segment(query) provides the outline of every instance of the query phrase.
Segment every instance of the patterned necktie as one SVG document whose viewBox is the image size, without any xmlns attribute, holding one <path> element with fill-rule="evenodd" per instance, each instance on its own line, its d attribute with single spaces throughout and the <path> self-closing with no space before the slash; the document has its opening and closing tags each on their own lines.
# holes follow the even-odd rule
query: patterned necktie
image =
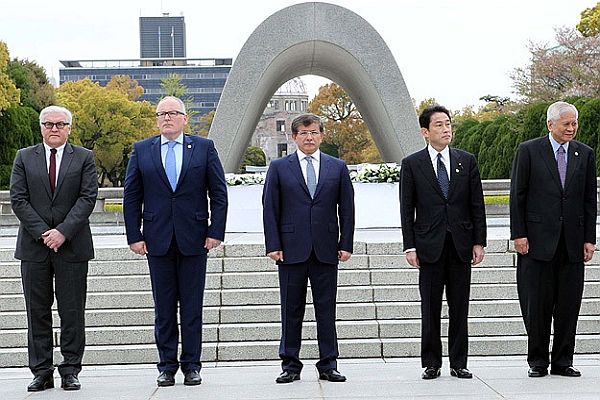
<svg viewBox="0 0 600 400">
<path fill-rule="evenodd" d="M 168 141 L 168 149 L 166 154 L 165 163 L 165 171 L 173 191 L 175 191 L 177 184 L 177 177 L 176 162 L 174 150 L 174 146 L 178 143 L 175 141 Z"/>
<path fill-rule="evenodd" d="M 558 170 L 561 182 L 562 187 L 564 188 L 565 183 L 567 166 L 565 154 L 566 153 L 564 148 L 561 144 L 557 151 L 557 158 Z"/>
<path fill-rule="evenodd" d="M 312 157 L 310 156 L 306 156 L 305 159 L 307 162 L 307 186 L 312 199 L 314 196 L 316 189 L 317 184 L 316 180 L 316 176 L 314 167 L 312 163 Z"/>
<path fill-rule="evenodd" d="M 50 152 L 49 174 L 49 182 L 52 194 L 53 193 L 54 193 L 56 185 L 56 157 L 57 149 L 51 147 Z"/>
<path fill-rule="evenodd" d="M 438 153 L 437 170 L 437 177 L 440 188 L 445 198 L 448 198 L 449 186 L 449 180 L 447 170 L 443 162 L 441 153 Z"/>
</svg>

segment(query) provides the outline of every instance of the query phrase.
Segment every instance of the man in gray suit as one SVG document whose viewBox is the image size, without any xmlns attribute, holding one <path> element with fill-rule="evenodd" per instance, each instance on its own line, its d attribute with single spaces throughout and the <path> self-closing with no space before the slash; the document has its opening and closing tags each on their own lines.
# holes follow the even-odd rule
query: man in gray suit
<svg viewBox="0 0 600 400">
<path fill-rule="evenodd" d="M 35 377 L 28 387 L 28 391 L 40 391 L 54 387 L 52 314 L 51 309 L 55 293 L 60 319 L 60 346 L 64 361 L 57 367 L 62 378 L 61 387 L 66 390 L 77 390 L 81 387 L 78 379 L 85 345 L 85 330 L 84 318 L 88 261 L 94 257 L 94 252 L 88 218 L 93 210 L 98 192 L 97 175 L 93 154 L 90 150 L 67 143 L 72 119 L 72 113 L 63 107 L 51 106 L 41 110 L 40 120 L 43 143 L 19 150 L 14 161 L 10 185 L 10 194 L 13 211 L 20 221 L 15 257 L 21 260 L 21 272 L 27 312 L 29 367 Z"/>
</svg>

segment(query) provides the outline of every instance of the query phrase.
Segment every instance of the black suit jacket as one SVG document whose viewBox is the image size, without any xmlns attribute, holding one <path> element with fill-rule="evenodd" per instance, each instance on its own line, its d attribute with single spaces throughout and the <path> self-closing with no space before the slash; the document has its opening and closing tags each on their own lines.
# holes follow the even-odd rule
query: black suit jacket
<svg viewBox="0 0 600 400">
<path fill-rule="evenodd" d="M 447 230 L 451 232 L 454 244 L 460 259 L 464 262 L 469 262 L 472 257 L 472 249 L 475 244 L 486 246 L 486 222 L 481 179 L 475 158 L 472 154 L 458 149 L 450 148 L 450 186 L 447 200 L 445 199 L 439 185 L 427 148 L 426 148 L 403 159 L 401 170 L 401 188 L 400 192 L 402 232 L 404 249 L 415 248 L 420 261 L 426 263 L 433 263 L 439 260 L 442 253 Z"/>
<path fill-rule="evenodd" d="M 300 165 L 297 153 L 295 152 L 286 157 L 272 161 L 269 167 L 263 192 L 263 216 L 266 253 L 282 250 L 285 264 L 292 264 L 307 261 L 313 249 L 317 258 L 321 263 L 338 264 L 338 250 L 353 252 L 354 218 L 354 191 L 346 164 L 342 161 L 321 152 L 318 184 L 315 193 L 314 200 L 310 195 Z"/>
<path fill-rule="evenodd" d="M 58 254 L 66 261 L 74 262 L 85 261 L 94 258 L 92 238 L 88 219 L 94 208 L 98 192 L 97 173 L 93 155 L 90 150 L 67 143 L 62 156 L 56 189 L 53 195 L 49 183 L 44 145 L 40 144 L 19 150 L 14 161 L 10 186 L 10 193 L 12 209 L 20 221 L 15 254 L 15 258 L 25 261 L 41 262 L 45 260 L 51 250 L 44 244 L 41 238 L 42 233 L 54 227 L 66 237 L 66 241 L 60 248 Z"/>
<path fill-rule="evenodd" d="M 571 140 L 568 147 L 567 170 L 564 190 L 560 181 L 556 159 L 548 136 L 543 136 L 520 144 L 514 159 L 511 179 L 510 210 L 511 239 L 527 237 L 529 242 L 529 257 L 543 261 L 550 261 L 555 254 L 562 230 L 564 229 L 569 260 L 574 263 L 583 261 L 583 242 L 596 243 L 596 169 L 594 151 L 583 143 Z"/>
</svg>

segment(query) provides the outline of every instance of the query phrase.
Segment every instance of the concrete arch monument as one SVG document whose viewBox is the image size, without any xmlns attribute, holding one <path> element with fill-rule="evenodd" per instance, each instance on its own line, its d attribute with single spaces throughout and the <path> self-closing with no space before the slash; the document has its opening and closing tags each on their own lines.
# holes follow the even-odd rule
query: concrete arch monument
<svg viewBox="0 0 600 400">
<path fill-rule="evenodd" d="M 224 88 L 209 135 L 214 140 L 226 171 L 233 172 L 237 170 L 260 117 L 267 103 L 275 91 L 284 83 L 293 77 L 310 74 L 322 76 L 338 83 L 351 96 L 364 119 L 384 160 L 388 162 L 400 162 L 404 156 L 422 148 L 424 142 L 419 133 L 419 127 L 413 104 L 399 69 L 393 56 L 384 41 L 374 28 L 359 15 L 342 7 L 326 3 L 313 2 L 294 5 L 276 12 L 260 24 L 247 40 L 236 59 Z"/>
</svg>

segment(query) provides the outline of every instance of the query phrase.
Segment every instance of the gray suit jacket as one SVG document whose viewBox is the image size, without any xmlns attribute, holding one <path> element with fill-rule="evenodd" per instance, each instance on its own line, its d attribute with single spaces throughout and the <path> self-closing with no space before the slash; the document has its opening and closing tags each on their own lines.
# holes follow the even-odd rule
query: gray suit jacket
<svg viewBox="0 0 600 400">
<path fill-rule="evenodd" d="M 26 261 L 40 262 L 45 260 L 51 250 L 44 244 L 41 238 L 42 233 L 54 227 L 66 237 L 65 243 L 60 247 L 58 254 L 66 261 L 74 262 L 85 261 L 94 258 L 92 238 L 88 218 L 93 210 L 98 192 L 97 173 L 93 155 L 90 150 L 67 143 L 62 156 L 56 189 L 53 195 L 50 188 L 46 164 L 45 150 L 42 143 L 18 151 L 14 162 L 10 184 L 10 193 L 12 209 L 20 221 L 20 225 L 15 253 L 15 258 Z"/>
</svg>

